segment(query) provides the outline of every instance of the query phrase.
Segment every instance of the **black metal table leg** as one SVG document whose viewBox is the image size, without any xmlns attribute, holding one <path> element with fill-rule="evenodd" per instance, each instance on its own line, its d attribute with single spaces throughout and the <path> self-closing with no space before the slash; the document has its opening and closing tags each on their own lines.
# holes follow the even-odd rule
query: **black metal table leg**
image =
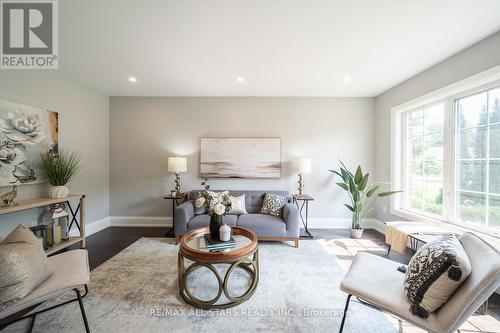
<svg viewBox="0 0 500 333">
<path fill-rule="evenodd" d="M 302 200 L 302 204 L 300 206 L 298 202 L 298 201 L 295 197 L 294 200 L 297 207 L 299 210 L 299 214 L 302 224 L 304 228 L 304 233 L 300 233 L 300 238 L 309 238 L 311 239 L 315 237 L 309 232 L 308 228 L 308 212 L 309 200 Z M 304 209 L 305 211 L 305 218 L 304 215 Z"/>
</svg>

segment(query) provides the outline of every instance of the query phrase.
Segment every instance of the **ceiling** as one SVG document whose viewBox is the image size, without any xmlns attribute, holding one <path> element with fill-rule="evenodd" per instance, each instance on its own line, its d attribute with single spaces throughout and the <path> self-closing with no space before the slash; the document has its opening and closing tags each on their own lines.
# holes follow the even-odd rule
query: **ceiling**
<svg viewBox="0 0 500 333">
<path fill-rule="evenodd" d="M 486 37 L 500 30 L 500 1 L 495 0 L 215 0 L 59 0 L 59 58 L 61 70 L 67 75 L 109 96 L 375 96 Z M 128 82 L 129 75 L 138 78 L 136 83 Z M 238 82 L 237 77 L 245 78 L 243 82 Z"/>
</svg>

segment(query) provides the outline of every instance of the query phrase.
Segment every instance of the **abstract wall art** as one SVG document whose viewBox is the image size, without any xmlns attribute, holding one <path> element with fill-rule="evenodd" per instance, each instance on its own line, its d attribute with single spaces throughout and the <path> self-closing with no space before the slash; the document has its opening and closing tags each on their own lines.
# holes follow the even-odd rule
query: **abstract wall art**
<svg viewBox="0 0 500 333">
<path fill-rule="evenodd" d="M 281 142 L 280 138 L 201 138 L 200 157 L 200 171 L 201 177 L 214 178 L 280 178 L 281 166 Z"/>
<path fill-rule="evenodd" d="M 40 156 L 42 152 L 53 151 L 57 151 L 58 145 L 58 113 L 33 106 L 15 102 L 0 98 L 0 186 L 6 186 L 38 183 L 42 182 L 38 168 L 40 161 Z"/>
</svg>

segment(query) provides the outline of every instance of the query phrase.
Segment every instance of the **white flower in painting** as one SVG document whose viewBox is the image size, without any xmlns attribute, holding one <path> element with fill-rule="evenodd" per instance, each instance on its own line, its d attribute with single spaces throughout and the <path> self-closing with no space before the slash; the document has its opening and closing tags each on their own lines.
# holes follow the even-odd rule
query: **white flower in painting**
<svg viewBox="0 0 500 333">
<path fill-rule="evenodd" d="M 201 197 L 200 197 L 195 200 L 195 205 L 197 208 L 201 208 L 205 203 L 205 198 Z"/>
<path fill-rule="evenodd" d="M 37 179 L 34 171 L 30 166 L 29 162 L 25 160 L 25 161 L 22 162 L 16 165 L 12 174 L 17 180 L 16 182 L 18 181 L 24 184 L 25 183 L 33 182 Z"/>
<path fill-rule="evenodd" d="M 1 145 L 0 146 L 0 162 L 7 163 L 11 163 L 16 157 L 16 149 L 14 145 L 6 143 L 5 143 Z"/>
<path fill-rule="evenodd" d="M 39 119 L 38 115 L 32 115 L 20 110 L 8 112 L 7 119 L 0 119 L 0 130 L 11 140 L 17 142 L 22 142 L 35 144 L 43 141 L 44 137 L 42 130 L 42 126 Z"/>
<path fill-rule="evenodd" d="M 219 215 L 223 215 L 225 212 L 226 208 L 223 204 L 219 203 L 214 206 L 214 210 L 213 208 L 215 214 Z"/>
</svg>

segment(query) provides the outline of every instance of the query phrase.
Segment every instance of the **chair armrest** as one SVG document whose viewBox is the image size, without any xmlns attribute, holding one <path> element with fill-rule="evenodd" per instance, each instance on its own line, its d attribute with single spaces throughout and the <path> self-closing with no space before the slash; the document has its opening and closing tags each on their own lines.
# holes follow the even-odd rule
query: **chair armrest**
<svg viewBox="0 0 500 333">
<path fill-rule="evenodd" d="M 187 225 L 190 219 L 194 218 L 194 206 L 191 201 L 187 201 L 180 205 L 175 208 L 173 226 L 174 224 L 174 232 L 176 236 L 184 235 L 187 231 Z"/>
<path fill-rule="evenodd" d="M 287 203 L 283 208 L 283 218 L 286 224 L 287 233 L 289 237 L 299 237 L 300 231 L 300 220 L 299 211 L 295 204 L 291 203 Z"/>
</svg>

